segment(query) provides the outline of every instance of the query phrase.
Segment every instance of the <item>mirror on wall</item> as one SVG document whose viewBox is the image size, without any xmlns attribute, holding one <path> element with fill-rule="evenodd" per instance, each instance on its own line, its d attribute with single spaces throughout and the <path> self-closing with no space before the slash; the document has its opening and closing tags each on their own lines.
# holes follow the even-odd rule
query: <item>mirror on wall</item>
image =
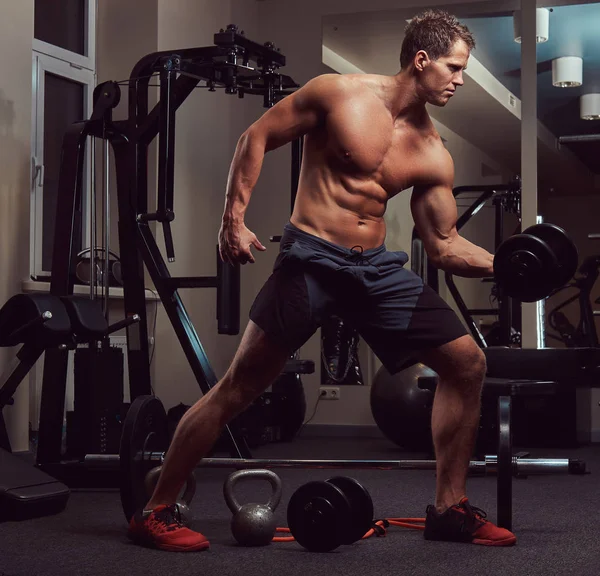
<svg viewBox="0 0 600 576">
<path fill-rule="evenodd" d="M 546 344 L 553 347 L 598 346 L 598 333 L 600 329 L 600 317 L 593 314 L 594 309 L 600 308 L 600 282 L 596 282 L 600 264 L 600 243 L 591 236 L 599 232 L 600 196 L 600 76 L 600 37 L 597 32 L 600 21 L 600 3 L 558 5 L 548 10 L 548 24 L 547 41 L 537 45 L 537 100 L 539 124 L 538 171 L 538 205 L 541 218 L 564 228 L 575 243 L 579 252 L 578 271 L 573 279 L 545 302 Z"/>
<path fill-rule="evenodd" d="M 600 20 L 600 4 L 543 5 L 538 2 L 536 31 L 537 89 L 538 201 L 540 217 L 565 227 L 585 254 L 591 251 L 586 234 L 592 232 L 594 215 L 600 213 L 598 195 L 600 164 L 600 91 L 600 37 L 597 33 L 597 24 Z M 521 32 L 520 5 L 519 1 L 470 3 L 441 7 L 452 12 L 474 34 L 476 45 L 464 75 L 464 84 L 445 107 L 428 106 L 428 111 L 455 163 L 455 187 L 506 184 L 521 173 Z M 399 70 L 399 54 L 407 22 L 425 7 L 407 9 L 327 15 L 322 22 L 323 54 L 323 72 L 395 75 Z M 389 248 L 410 250 L 413 226 L 409 203 L 410 192 L 390 200 L 386 215 Z M 470 240 L 492 251 L 497 241 L 498 210 L 488 201 L 460 232 Z M 469 308 L 485 310 L 497 306 L 489 287 L 469 279 L 456 278 L 455 283 Z M 501 236 L 507 236 L 519 231 L 519 218 L 513 211 L 504 213 Z M 456 198 L 460 214 L 467 209 L 477 195 L 465 193 Z M 453 298 L 440 274 L 440 293 L 454 306 Z M 474 318 L 481 327 L 489 326 L 491 319 L 481 316 Z"/>
</svg>

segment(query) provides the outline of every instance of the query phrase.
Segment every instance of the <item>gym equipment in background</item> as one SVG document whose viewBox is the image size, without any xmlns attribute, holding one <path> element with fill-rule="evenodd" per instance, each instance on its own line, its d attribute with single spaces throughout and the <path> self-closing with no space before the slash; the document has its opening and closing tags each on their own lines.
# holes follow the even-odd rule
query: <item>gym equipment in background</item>
<svg viewBox="0 0 600 576">
<path fill-rule="evenodd" d="M 83 284 L 88 285 L 94 284 L 100 286 L 105 286 L 106 269 L 108 268 L 109 272 L 108 277 L 108 286 L 122 286 L 122 278 L 121 263 L 119 257 L 111 250 L 108 251 L 109 255 L 108 262 L 106 262 L 106 250 L 102 247 L 97 247 L 92 251 L 89 247 L 78 253 L 75 269 L 76 278 Z M 91 256 L 93 251 L 93 259 Z"/>
<path fill-rule="evenodd" d="M 576 275 L 571 282 L 563 287 L 560 291 L 572 288 L 576 290 L 575 294 L 558 304 L 548 312 L 548 324 L 557 333 L 546 332 L 547 336 L 561 341 L 568 347 L 599 347 L 599 341 L 595 321 L 595 316 L 600 315 L 600 311 L 595 311 L 592 306 L 592 291 L 599 276 L 600 264 L 600 255 L 596 254 L 584 259 Z M 579 309 L 579 319 L 577 326 L 573 326 L 565 314 L 560 311 L 574 301 L 578 301 Z M 600 298 L 595 301 L 596 305 L 600 303 Z"/>
<path fill-rule="evenodd" d="M 358 349 L 360 338 L 358 331 L 347 324 L 345 320 L 333 315 L 326 319 L 321 328 L 321 386 L 360 385 L 365 385 L 358 356 Z"/>
<path fill-rule="evenodd" d="M 432 379 L 436 382 L 438 377 L 436 373 L 422 363 L 415 363 L 392 375 L 382 366 L 376 374 L 371 385 L 370 404 L 373 417 L 378 427 L 385 436 L 396 444 L 410 451 L 425 451 L 433 454 L 433 449 L 431 429 L 431 412 L 433 404 L 433 394 L 431 390 L 423 387 L 422 379 Z"/>
<path fill-rule="evenodd" d="M 70 321 L 63 303 L 55 296 L 44 294 L 18 294 L 9 299 L 0 310 L 0 347 L 22 346 L 0 381 L 0 520 L 20 520 L 59 513 L 65 508 L 71 491 L 66 486 L 49 475 L 28 464 L 22 459 L 13 455 L 3 415 L 4 406 L 13 405 L 13 396 L 22 381 L 44 352 L 54 347 L 72 345 L 73 339 Z"/>
<path fill-rule="evenodd" d="M 513 444 L 533 448 L 571 448 L 577 446 L 575 389 L 571 381 L 565 380 L 566 374 L 555 372 L 552 381 L 549 374 L 545 380 L 510 377 L 519 368 L 513 365 L 513 369 L 502 377 L 485 376 L 482 392 L 481 414 L 475 452 L 480 457 L 496 451 L 498 433 L 497 414 L 498 398 L 503 395 L 511 398 Z M 431 426 L 431 412 L 438 376 L 433 370 L 420 363 L 407 361 L 404 369 L 392 375 L 382 366 L 376 374 L 371 388 L 370 403 L 373 417 L 379 429 L 392 442 L 408 451 L 433 453 Z M 494 356 L 499 349 L 488 347 L 483 352 L 490 358 L 488 374 L 498 373 Z M 532 376 L 536 373 L 535 369 L 530 371 Z M 536 361 L 534 356 L 529 361 Z"/>
<path fill-rule="evenodd" d="M 120 102 L 120 88 L 116 82 L 105 82 L 94 89 L 92 114 L 89 120 L 73 124 L 65 135 L 62 149 L 51 282 L 51 293 L 62 296 L 72 295 L 76 276 L 72 268 L 75 239 L 80 235 L 82 212 L 81 185 L 88 137 L 94 148 L 99 138 L 104 152 L 102 169 L 106 204 L 108 200 L 109 148 L 113 150 L 117 187 L 120 256 L 126 318 L 137 317 L 140 321 L 127 327 L 127 340 L 130 398 L 151 393 L 150 365 L 144 273 L 147 269 L 203 394 L 218 382 L 179 294 L 181 288 L 217 288 L 217 319 L 219 334 L 239 333 L 240 267 L 223 264 L 216 249 L 217 271 L 216 276 L 172 278 L 166 264 L 176 259 L 170 223 L 174 220 L 174 157 L 176 111 L 198 86 L 212 92 L 221 87 L 232 96 L 259 95 L 267 108 L 299 86 L 277 70 L 286 63 L 285 56 L 271 43 L 261 44 L 250 40 L 232 24 L 214 35 L 215 46 L 190 48 L 148 54 L 133 67 L 129 84 L 129 114 L 125 121 L 113 121 L 113 111 Z M 68 351 L 50 349 L 45 357 L 37 457 L 38 465 L 72 486 L 118 484 L 118 467 L 101 473 L 86 464 L 82 455 L 73 461 L 64 461 L 61 446 Z M 148 150 L 158 135 L 158 179 L 156 212 L 149 212 L 149 193 L 155 194 L 154 180 L 148 176 Z M 249 457 L 250 452 L 239 430 L 232 424 L 224 431 L 231 455 Z M 166 250 L 165 261 L 150 226 L 154 221 L 162 225 Z M 150 109 L 149 87 L 156 76 L 160 85 L 158 103 Z M 108 309 L 108 288 L 104 293 L 104 311 Z M 110 265 L 110 253 L 104 260 L 105 268 Z M 107 204 L 103 221 L 108 222 Z M 90 246 L 97 246 L 93 237 Z M 90 278 L 97 276 L 91 269 Z"/>
<path fill-rule="evenodd" d="M 67 486 L 51 477 L 55 475 L 27 465 L 18 458 L 12 456 L 10 443 L 1 410 L 12 403 L 12 398 L 18 386 L 42 354 L 57 349 L 67 352 L 76 349 L 78 345 L 108 338 L 110 334 L 137 321 L 137 316 L 109 326 L 106 322 L 99 301 L 86 298 L 69 296 L 60 298 L 52 294 L 16 294 L 0 309 L 0 346 L 13 346 L 23 344 L 13 363 L 9 366 L 0 390 L 0 442 L 2 465 L 0 469 L 0 490 L 3 503 L 0 513 L 4 517 L 19 519 L 56 513 L 64 509 L 69 493 Z M 99 421 L 91 416 L 85 423 L 86 428 L 78 432 L 88 432 L 86 439 L 95 441 L 87 446 L 88 450 L 103 450 L 109 431 L 101 416 Z M 98 364 L 95 375 L 89 375 L 85 394 L 98 389 L 92 385 L 98 378 L 106 374 L 107 366 Z M 96 395 L 91 401 L 96 403 L 90 415 L 96 415 L 103 411 L 102 397 Z M 120 440 L 121 431 L 119 427 L 111 432 Z M 111 389 L 106 381 L 102 381 L 102 388 Z M 99 427 L 96 434 L 89 433 L 94 426 Z"/>
</svg>

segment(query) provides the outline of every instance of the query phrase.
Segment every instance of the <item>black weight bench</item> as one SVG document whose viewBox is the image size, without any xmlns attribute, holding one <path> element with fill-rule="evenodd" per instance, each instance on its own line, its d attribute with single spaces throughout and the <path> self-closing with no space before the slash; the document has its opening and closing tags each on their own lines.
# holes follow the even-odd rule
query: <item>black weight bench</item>
<svg viewBox="0 0 600 576">
<path fill-rule="evenodd" d="M 19 385 L 45 350 L 52 347 L 71 344 L 72 340 L 71 327 L 67 313 L 60 299 L 48 294 L 18 294 L 8 300 L 0 310 L 0 346 L 7 348 L 23 344 L 17 354 L 18 363 L 12 365 L 0 382 L 0 520 L 20 520 L 59 513 L 65 508 L 70 492 L 67 486 L 44 472 L 32 466 L 13 454 L 1 410 L 7 405 L 13 404 L 13 396 Z"/>
<path fill-rule="evenodd" d="M 554 348 L 528 349 L 497 347 L 489 347 L 482 350 L 486 356 L 487 368 L 487 373 L 492 376 L 503 379 L 544 380 L 555 381 L 577 387 L 589 387 L 600 386 L 600 348 Z"/>
<path fill-rule="evenodd" d="M 30 466 L 13 454 L 2 414 L 3 407 L 13 404 L 13 396 L 22 381 L 45 351 L 54 348 L 76 349 L 77 343 L 101 341 L 107 338 L 110 334 L 140 320 L 137 315 L 109 326 L 102 311 L 99 300 L 72 296 L 59 297 L 45 293 L 17 294 L 9 299 L 0 310 L 0 347 L 11 347 L 21 345 L 15 362 L 0 381 L 0 519 L 17 520 L 53 514 L 62 511 L 66 505 L 70 492 L 67 486 L 44 472 L 39 468 Z"/>
</svg>

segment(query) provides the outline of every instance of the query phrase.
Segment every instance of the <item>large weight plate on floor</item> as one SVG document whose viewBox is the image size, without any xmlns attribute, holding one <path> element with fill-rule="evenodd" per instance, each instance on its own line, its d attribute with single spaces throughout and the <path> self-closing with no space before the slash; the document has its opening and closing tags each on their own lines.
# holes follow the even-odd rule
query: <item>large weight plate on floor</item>
<svg viewBox="0 0 600 576">
<path fill-rule="evenodd" d="M 352 518 L 343 542 L 343 544 L 351 544 L 361 539 L 372 527 L 374 516 L 374 509 L 372 500 L 370 495 L 366 488 L 356 480 L 352 478 L 344 476 L 329 478 L 327 482 L 332 484 L 341 489 L 346 497 L 350 501 Z"/>
<path fill-rule="evenodd" d="M 548 244 L 554 253 L 558 264 L 555 280 L 555 288 L 561 287 L 568 283 L 573 277 L 578 268 L 578 251 L 576 246 L 567 234 L 565 230 L 553 224 L 543 223 L 528 227 L 523 234 L 529 234 L 539 238 Z"/>
<path fill-rule="evenodd" d="M 313 481 L 306 484 L 297 489 L 290 499 L 287 510 L 287 519 L 290 532 L 298 543 L 310 551 L 319 552 L 329 552 L 342 544 L 349 538 L 348 529 L 351 522 L 351 504 L 340 488 L 328 482 Z"/>
<path fill-rule="evenodd" d="M 499 246 L 495 256 L 493 265 L 497 282 L 506 295 L 523 302 L 535 302 L 548 296 L 554 290 L 556 279 L 557 261 L 549 245 L 539 238 L 529 234 L 519 234 L 510 237 Z"/>
<path fill-rule="evenodd" d="M 144 452 L 164 452 L 168 449 L 169 441 L 169 435 L 167 417 L 163 404 L 155 396 L 139 396 L 132 403 L 124 422 L 120 446 L 120 490 L 122 506 L 128 522 L 135 512 L 146 504 L 148 500 L 145 485 L 146 474 L 158 464 L 143 458 Z"/>
</svg>

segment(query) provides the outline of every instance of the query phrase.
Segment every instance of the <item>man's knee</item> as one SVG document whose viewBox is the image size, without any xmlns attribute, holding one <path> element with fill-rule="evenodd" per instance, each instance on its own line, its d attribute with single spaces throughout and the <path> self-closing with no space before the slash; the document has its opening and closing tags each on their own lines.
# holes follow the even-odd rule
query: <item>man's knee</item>
<svg viewBox="0 0 600 576">
<path fill-rule="evenodd" d="M 486 358 L 484 352 L 473 342 L 472 348 L 467 352 L 462 360 L 462 372 L 465 378 L 475 382 L 482 383 L 487 370 Z"/>
<path fill-rule="evenodd" d="M 486 358 L 484 354 L 471 337 L 465 336 L 447 344 L 435 351 L 431 352 L 424 358 L 423 362 L 438 373 L 442 380 L 460 383 L 481 384 L 486 374 Z"/>
</svg>

